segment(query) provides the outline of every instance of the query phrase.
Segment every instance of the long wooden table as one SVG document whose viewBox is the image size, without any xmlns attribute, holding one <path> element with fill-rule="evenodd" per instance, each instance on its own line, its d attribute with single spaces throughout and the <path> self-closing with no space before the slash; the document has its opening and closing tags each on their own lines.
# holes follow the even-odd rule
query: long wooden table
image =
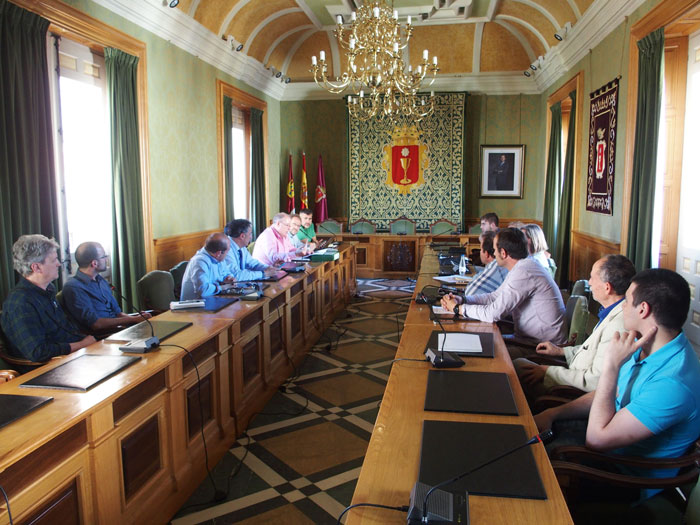
<svg viewBox="0 0 700 525">
<path fill-rule="evenodd" d="M 53 402 L 0 429 L 0 485 L 7 491 L 15 523 L 64 524 L 166 523 L 205 478 L 204 449 L 200 432 L 204 431 L 211 468 L 224 455 L 255 413 L 261 409 L 308 351 L 353 295 L 356 287 L 354 245 L 340 245 L 340 260 L 310 265 L 305 273 L 287 277 L 265 289 L 264 298 L 254 302 L 239 301 L 215 313 L 169 312 L 154 319 L 191 321 L 194 325 L 164 341 L 159 350 L 145 355 L 135 364 L 84 393 L 47 389 L 23 389 L 19 385 L 52 368 L 85 354 L 122 355 L 117 344 L 97 343 L 0 386 L 1 394 L 52 396 Z M 4 502 L 0 500 L 0 525 L 9 522 Z M 200 418 L 200 396 L 204 415 Z M 199 389 L 197 371 L 202 382 Z"/>
<path fill-rule="evenodd" d="M 442 323 L 447 331 L 489 332 L 493 334 L 495 358 L 465 357 L 466 366 L 449 372 L 476 371 L 505 373 L 510 381 L 519 415 L 513 416 L 427 412 L 423 409 L 426 391 L 427 375 L 432 366 L 428 362 L 398 361 L 393 365 L 353 498 L 352 503 L 368 502 L 394 506 L 408 505 L 410 492 L 418 476 L 423 421 L 430 420 L 517 424 L 524 427 L 528 435 L 537 435 L 537 430 L 499 330 L 495 324 L 475 322 Z M 560 524 L 573 523 L 543 445 L 531 446 L 548 498 L 543 501 L 537 500 L 469 495 L 470 521 L 473 525 L 507 523 L 529 524 Z M 430 333 L 440 328 L 429 319 L 429 306 L 412 302 L 395 358 L 422 359 Z M 347 524 L 372 524 L 405 523 L 407 518 L 403 513 L 384 509 L 359 507 L 348 512 Z M 416 287 L 416 293 L 427 284 L 440 284 L 429 275 L 437 272 L 437 257 L 427 248 Z"/>
</svg>

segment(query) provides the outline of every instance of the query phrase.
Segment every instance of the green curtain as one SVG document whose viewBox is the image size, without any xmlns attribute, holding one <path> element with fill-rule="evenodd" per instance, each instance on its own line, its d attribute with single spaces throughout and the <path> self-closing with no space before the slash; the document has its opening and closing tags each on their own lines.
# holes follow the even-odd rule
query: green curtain
<svg viewBox="0 0 700 525">
<path fill-rule="evenodd" d="M 49 21 L 4 0 L 0 0 L 0 290 L 0 301 L 3 301 L 16 282 L 12 262 L 12 244 L 22 234 L 40 233 L 54 238 L 58 232 L 58 218 L 50 101 L 49 73 L 47 63 L 46 40 Z"/>
<path fill-rule="evenodd" d="M 548 243 L 552 243 L 557 236 L 557 223 L 559 214 L 562 180 L 561 135 L 562 120 L 561 115 L 561 103 L 559 102 L 551 106 L 551 127 L 549 143 L 549 149 L 546 170 L 546 180 L 543 225 L 543 230 Z"/>
<path fill-rule="evenodd" d="M 567 144 L 564 163 L 563 177 L 559 210 L 556 226 L 556 234 L 550 242 L 553 257 L 557 265 L 557 279 L 561 287 L 568 287 L 569 283 L 568 275 L 569 271 L 571 227 L 572 194 L 573 186 L 575 153 L 576 97 L 576 90 L 568 94 L 572 102 L 567 137 Z"/>
<path fill-rule="evenodd" d="M 662 27 L 637 42 L 639 51 L 638 64 L 638 97 L 636 113 L 635 146 L 633 158 L 633 176 L 631 192 L 627 256 L 634 264 L 638 271 L 649 268 L 651 264 L 651 245 L 655 191 L 660 115 L 662 100 L 663 77 L 664 31 Z"/>
<path fill-rule="evenodd" d="M 266 227 L 265 202 L 266 202 L 264 172 L 264 146 L 263 127 L 262 122 L 263 112 L 255 108 L 250 108 L 251 144 L 251 221 L 253 225 L 253 233 L 256 238 Z"/>
<path fill-rule="evenodd" d="M 142 203 L 137 92 L 137 74 L 138 58 L 113 48 L 105 48 L 105 58 L 110 118 L 113 195 L 113 215 L 112 220 L 114 240 L 113 244 L 112 269 L 113 283 L 130 304 L 122 305 L 126 309 L 137 303 L 137 282 L 146 272 Z"/>
<path fill-rule="evenodd" d="M 223 96 L 223 122 L 224 144 L 224 164 L 225 188 L 225 210 L 227 223 L 235 218 L 235 211 L 233 207 L 233 180 L 232 157 L 232 99 L 227 96 Z"/>
</svg>

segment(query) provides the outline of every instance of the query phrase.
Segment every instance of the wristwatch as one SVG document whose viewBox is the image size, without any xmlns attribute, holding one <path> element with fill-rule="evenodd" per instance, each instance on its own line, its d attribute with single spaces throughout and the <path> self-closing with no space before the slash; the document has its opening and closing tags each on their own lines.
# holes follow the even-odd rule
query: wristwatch
<svg viewBox="0 0 700 525">
<path fill-rule="evenodd" d="M 460 314 L 459 307 L 461 305 L 457 304 L 456 304 L 453 309 L 454 314 L 457 316 L 461 315 Z"/>
</svg>

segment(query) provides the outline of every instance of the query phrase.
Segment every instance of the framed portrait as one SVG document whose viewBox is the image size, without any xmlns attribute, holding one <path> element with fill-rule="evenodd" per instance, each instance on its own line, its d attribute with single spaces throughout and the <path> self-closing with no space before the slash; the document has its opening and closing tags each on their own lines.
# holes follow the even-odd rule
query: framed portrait
<svg viewBox="0 0 700 525">
<path fill-rule="evenodd" d="M 523 180 L 525 145 L 481 145 L 481 197 L 514 198 L 523 198 Z"/>
</svg>

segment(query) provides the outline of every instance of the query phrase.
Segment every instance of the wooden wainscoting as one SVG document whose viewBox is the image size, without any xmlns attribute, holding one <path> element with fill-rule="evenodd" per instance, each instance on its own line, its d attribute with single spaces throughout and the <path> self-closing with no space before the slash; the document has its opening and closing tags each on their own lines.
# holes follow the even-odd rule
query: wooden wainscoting
<svg viewBox="0 0 700 525">
<path fill-rule="evenodd" d="M 572 230 L 571 247 L 571 261 L 569 275 L 571 281 L 589 278 L 592 265 L 603 256 L 609 254 L 620 254 L 620 243 L 617 243 L 574 230 Z"/>
<path fill-rule="evenodd" d="M 183 260 L 188 260 L 194 255 L 197 250 L 203 246 L 206 239 L 209 234 L 222 231 L 218 229 L 210 230 L 161 238 L 153 240 L 156 264 L 156 269 L 161 270 L 168 270 Z"/>
</svg>

